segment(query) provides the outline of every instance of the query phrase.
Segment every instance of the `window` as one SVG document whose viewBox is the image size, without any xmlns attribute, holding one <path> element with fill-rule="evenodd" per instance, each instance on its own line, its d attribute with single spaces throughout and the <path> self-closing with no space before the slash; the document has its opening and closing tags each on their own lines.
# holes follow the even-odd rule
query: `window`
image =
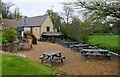
<svg viewBox="0 0 120 77">
<path fill-rule="evenodd" d="M 50 27 L 47 27 L 46 30 L 48 32 L 50 32 Z"/>
</svg>

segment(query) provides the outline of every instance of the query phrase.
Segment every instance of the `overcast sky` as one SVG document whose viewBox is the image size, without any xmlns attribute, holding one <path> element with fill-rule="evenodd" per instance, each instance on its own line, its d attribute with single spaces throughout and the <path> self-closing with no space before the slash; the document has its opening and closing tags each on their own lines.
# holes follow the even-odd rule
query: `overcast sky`
<svg viewBox="0 0 120 77">
<path fill-rule="evenodd" d="M 1 0 L 4 2 L 12 2 L 16 5 L 13 6 L 20 8 L 20 12 L 23 13 L 21 14 L 29 17 L 36 16 L 46 14 L 46 12 L 48 9 L 52 9 L 54 11 L 59 13 L 62 12 L 62 7 L 61 2 L 70 1 L 76 1 L 74 0 Z"/>
<path fill-rule="evenodd" d="M 63 8 L 61 7 L 64 6 L 60 3 L 65 2 L 67 1 L 72 2 L 77 0 L 1 0 L 4 2 L 11 2 L 15 4 L 13 8 L 10 9 L 14 9 L 14 7 L 18 7 L 20 10 L 20 11 L 22 14 L 23 15 L 30 17 L 41 15 L 43 15 L 47 13 L 45 12 L 49 9 L 53 9 L 52 10 L 59 13 L 60 15 L 61 13 Z M 83 1 L 89 2 L 92 1 L 107 1 L 105 0 L 80 0 Z"/>
</svg>

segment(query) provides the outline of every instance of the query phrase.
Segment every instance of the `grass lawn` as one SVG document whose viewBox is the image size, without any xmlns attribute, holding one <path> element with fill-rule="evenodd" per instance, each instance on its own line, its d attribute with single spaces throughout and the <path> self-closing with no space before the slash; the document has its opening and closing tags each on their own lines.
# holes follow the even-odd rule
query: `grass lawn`
<svg viewBox="0 0 120 77">
<path fill-rule="evenodd" d="M 119 51 L 118 41 L 118 37 L 120 37 L 120 35 L 93 35 L 89 37 L 88 43 L 91 44 L 95 44 L 93 45 L 97 44 L 101 47 L 105 48 L 112 51 L 117 52 L 118 49 Z"/>
<path fill-rule="evenodd" d="M 2 35 L 0 33 L 0 45 L 2 42 Z"/>
<path fill-rule="evenodd" d="M 45 65 L 43 65 L 37 62 L 31 60 L 27 58 L 19 57 L 21 56 L 9 55 L 2 55 L 2 75 L 44 75 L 48 77 L 49 77 L 54 74 L 56 73 L 65 74 L 64 72 L 60 71 Z"/>
<path fill-rule="evenodd" d="M 2 55 L 0 55 L 0 77 L 2 76 Z"/>
</svg>

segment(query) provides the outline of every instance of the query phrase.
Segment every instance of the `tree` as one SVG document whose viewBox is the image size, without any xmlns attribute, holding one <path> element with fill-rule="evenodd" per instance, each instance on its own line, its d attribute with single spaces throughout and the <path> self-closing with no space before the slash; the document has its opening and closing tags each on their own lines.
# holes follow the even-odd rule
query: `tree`
<svg viewBox="0 0 120 77">
<path fill-rule="evenodd" d="M 62 18 L 65 24 L 66 22 L 66 25 L 69 25 L 71 22 L 72 21 L 73 9 L 71 5 L 71 3 L 62 3 L 63 5 L 63 11 L 65 11 L 61 14 L 63 15 Z"/>
<path fill-rule="evenodd" d="M 61 31 L 61 20 L 60 22 L 61 18 L 58 14 L 58 13 L 52 11 L 54 10 L 47 10 L 47 13 L 50 17 L 54 26 L 54 29 L 57 29 L 58 32 Z"/>
<path fill-rule="evenodd" d="M 89 26 L 85 23 L 81 21 L 80 20 L 79 18 L 75 17 L 74 16 L 71 24 L 68 25 L 70 26 L 66 26 L 62 24 L 63 32 L 65 35 L 68 35 L 66 36 L 72 39 L 77 41 L 81 41 L 86 42 L 88 38 L 88 36 L 92 33 L 91 28 L 92 30 L 91 26 Z"/>
<path fill-rule="evenodd" d="M 2 3 L 2 17 L 7 19 L 11 19 L 22 18 L 22 16 L 19 10 L 19 8 L 15 8 L 14 12 L 13 12 L 9 9 L 15 5 L 11 2 L 5 2 L 7 3 L 3 2 Z"/>
<path fill-rule="evenodd" d="M 2 17 L 7 19 L 8 17 L 9 19 L 9 15 L 11 19 L 11 13 L 10 9 L 14 4 L 11 2 L 5 2 L 7 3 L 2 2 Z"/>
<path fill-rule="evenodd" d="M 2 10 L 0 7 L 0 23 L 0 27 L 2 24 Z M 0 1 L 0 6 L 1 7 L 2 7 L 1 0 Z"/>
<path fill-rule="evenodd" d="M 96 1 L 92 2 L 82 2 L 79 0 L 78 1 L 74 3 L 76 8 L 79 9 L 84 8 L 84 9 L 83 13 L 86 18 L 87 19 L 91 19 L 91 24 L 94 25 L 95 24 L 96 26 L 96 23 L 104 24 L 105 26 L 106 27 L 102 27 L 108 29 L 114 28 L 115 27 L 109 25 L 113 25 L 116 24 L 117 25 L 115 22 L 118 22 L 119 21 L 120 23 L 120 1 L 116 0 L 117 1 L 103 2 L 94 2 Z M 110 26 L 108 28 L 106 26 Z M 113 21 L 114 21 L 114 23 L 112 22 Z M 119 26 L 114 26 L 117 27 Z"/>
<path fill-rule="evenodd" d="M 120 1 L 115 0 L 117 1 L 105 2 L 94 2 L 96 1 L 88 3 L 84 2 L 82 2 L 79 0 L 77 1 L 79 2 L 75 2 L 76 7 L 78 7 L 80 9 L 79 7 L 86 8 L 84 9 L 87 15 L 88 12 L 89 14 L 92 13 L 90 14 L 94 13 L 98 15 L 98 16 L 105 17 L 105 16 L 108 17 L 106 16 L 114 17 L 120 19 L 120 14 L 119 16 L 120 12 L 120 7 L 119 9 L 120 5 Z"/>
<path fill-rule="evenodd" d="M 14 12 L 13 15 L 14 13 L 14 18 L 17 19 L 19 19 L 23 17 L 20 12 L 19 9 L 20 8 L 15 8 Z"/>
<path fill-rule="evenodd" d="M 91 33 L 92 32 L 91 29 L 93 27 L 88 26 L 86 23 L 82 22 L 79 18 L 79 16 L 75 16 L 75 14 L 73 13 L 75 13 L 74 9 L 71 4 L 73 3 L 66 2 L 68 3 L 63 3 L 64 7 L 63 5 L 63 11 L 64 11 L 62 15 L 63 15 L 62 18 L 64 22 L 62 22 L 62 32 L 68 37 L 74 40 L 78 41 L 82 41 L 86 42 L 88 37 Z"/>
</svg>

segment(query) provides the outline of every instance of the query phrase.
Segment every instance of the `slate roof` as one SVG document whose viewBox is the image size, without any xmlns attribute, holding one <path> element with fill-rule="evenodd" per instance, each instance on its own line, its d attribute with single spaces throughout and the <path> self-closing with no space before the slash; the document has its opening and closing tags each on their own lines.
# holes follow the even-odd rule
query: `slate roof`
<svg viewBox="0 0 120 77">
<path fill-rule="evenodd" d="M 14 19 L 3 19 L 2 21 L 4 26 L 7 27 L 12 27 L 16 20 Z"/>
<path fill-rule="evenodd" d="M 18 26 L 16 27 L 21 26 L 29 27 L 32 26 L 41 26 L 47 17 L 49 15 L 46 14 L 42 16 L 29 17 L 24 19 L 24 18 L 17 20 L 16 21 L 14 24 L 14 26 Z"/>
</svg>

